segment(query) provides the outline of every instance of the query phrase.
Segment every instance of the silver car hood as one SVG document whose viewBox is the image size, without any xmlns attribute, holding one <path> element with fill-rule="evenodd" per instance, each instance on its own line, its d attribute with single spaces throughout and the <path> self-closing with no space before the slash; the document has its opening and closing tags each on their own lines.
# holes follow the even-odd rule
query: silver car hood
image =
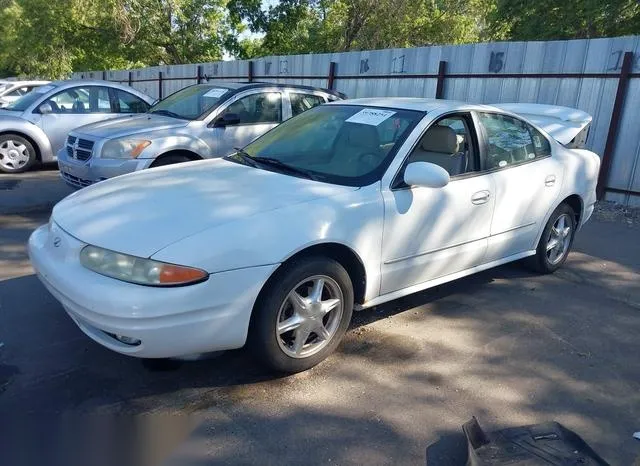
<svg viewBox="0 0 640 466">
<path fill-rule="evenodd" d="M 0 119 L 6 119 L 7 117 L 19 119 L 24 120 L 23 116 L 22 118 L 23 112 L 19 111 L 12 111 L 4 109 L 0 109 Z"/>
<path fill-rule="evenodd" d="M 191 121 L 156 115 L 146 114 L 137 114 L 113 119 L 105 120 L 93 123 L 76 128 L 73 132 L 91 137 L 107 139 L 118 138 L 153 131 L 182 128 L 188 125 Z"/>
</svg>

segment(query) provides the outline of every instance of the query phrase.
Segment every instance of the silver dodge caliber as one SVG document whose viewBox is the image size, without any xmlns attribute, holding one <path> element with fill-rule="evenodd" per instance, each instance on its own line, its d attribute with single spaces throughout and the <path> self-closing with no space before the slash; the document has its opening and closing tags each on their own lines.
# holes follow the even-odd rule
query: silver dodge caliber
<svg viewBox="0 0 640 466">
<path fill-rule="evenodd" d="M 0 111 L 0 172 L 15 173 L 26 171 L 38 163 L 55 162 L 57 152 L 64 146 L 69 131 L 79 126 L 128 114 L 146 112 L 154 99 L 127 86 L 101 80 L 70 80 L 52 82 L 38 87 L 11 103 Z"/>
<path fill-rule="evenodd" d="M 65 146 L 57 155 L 62 178 L 72 187 L 81 188 L 105 179 L 147 168 L 227 155 L 234 152 L 234 148 L 242 147 L 285 120 L 306 110 L 330 101 L 344 99 L 344 95 L 335 91 L 304 86 L 264 83 L 210 83 L 190 86 L 179 91 L 152 106 L 147 114 L 96 123 L 77 128 L 69 133 Z"/>
</svg>

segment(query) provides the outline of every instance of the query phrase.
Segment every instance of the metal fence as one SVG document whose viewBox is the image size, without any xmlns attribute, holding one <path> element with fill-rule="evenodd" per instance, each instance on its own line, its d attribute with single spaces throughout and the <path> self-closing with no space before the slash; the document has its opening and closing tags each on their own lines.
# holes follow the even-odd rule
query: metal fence
<svg viewBox="0 0 640 466">
<path fill-rule="evenodd" d="M 640 41 L 640 35 L 614 38 L 540 42 L 506 42 L 336 53 L 265 57 L 250 61 L 229 61 L 183 65 L 162 66 L 120 71 L 98 71 L 75 73 L 74 78 L 95 78 L 126 83 L 154 97 L 161 98 L 193 83 L 217 80 L 240 81 L 264 81 L 302 84 L 337 89 L 350 97 L 395 96 L 434 97 L 480 103 L 524 102 L 560 105 L 581 109 L 594 117 L 586 146 L 603 157 L 599 189 L 600 197 L 628 205 L 640 205 Z"/>
</svg>

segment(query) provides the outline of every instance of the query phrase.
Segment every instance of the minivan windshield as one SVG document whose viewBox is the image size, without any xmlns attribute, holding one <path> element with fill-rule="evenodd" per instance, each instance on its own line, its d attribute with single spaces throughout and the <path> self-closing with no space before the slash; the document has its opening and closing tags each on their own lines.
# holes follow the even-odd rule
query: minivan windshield
<svg viewBox="0 0 640 466">
<path fill-rule="evenodd" d="M 228 93 L 230 89 L 226 87 L 206 84 L 187 87 L 177 92 L 160 101 L 150 108 L 149 113 L 158 114 L 175 118 L 190 120 L 194 120 L 202 115 L 207 113 L 220 102 L 222 96 Z"/>
<path fill-rule="evenodd" d="M 55 88 L 56 86 L 48 84 L 36 88 L 32 91 L 26 94 L 4 108 L 4 110 L 17 111 L 23 112 L 33 104 L 42 98 L 43 94 L 47 93 Z"/>
<path fill-rule="evenodd" d="M 227 159 L 261 168 L 304 177 L 331 183 L 352 186 L 364 186 L 379 180 L 400 147 L 415 126 L 424 117 L 424 112 L 391 108 L 369 107 L 357 105 L 330 105 L 316 107 L 284 122 Z"/>
</svg>

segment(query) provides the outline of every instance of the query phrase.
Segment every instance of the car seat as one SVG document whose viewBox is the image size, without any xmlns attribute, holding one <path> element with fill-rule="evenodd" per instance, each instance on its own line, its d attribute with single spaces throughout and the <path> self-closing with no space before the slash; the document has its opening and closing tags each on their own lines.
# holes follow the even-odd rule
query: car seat
<svg viewBox="0 0 640 466">
<path fill-rule="evenodd" d="M 450 176 L 460 175 L 466 171 L 466 163 L 467 159 L 464 153 L 460 151 L 460 145 L 457 135 L 454 130 L 446 126 L 433 126 L 426 131 L 410 158 L 411 163 L 419 161 L 432 163 L 440 166 L 449 172 Z"/>
</svg>

